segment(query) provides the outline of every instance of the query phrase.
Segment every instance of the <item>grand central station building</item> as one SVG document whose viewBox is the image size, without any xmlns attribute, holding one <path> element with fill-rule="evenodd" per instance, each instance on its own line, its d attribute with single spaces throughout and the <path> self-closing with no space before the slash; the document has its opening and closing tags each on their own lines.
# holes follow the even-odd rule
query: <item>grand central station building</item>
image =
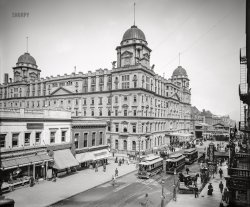
<svg viewBox="0 0 250 207">
<path fill-rule="evenodd" d="M 154 68 L 150 63 L 150 56 L 152 51 L 149 47 L 144 32 L 134 25 L 124 33 L 121 44 L 116 48 L 117 56 L 117 61 L 112 62 L 112 69 L 99 69 L 94 72 L 65 74 L 54 77 L 40 77 L 41 71 L 37 65 L 36 60 L 27 52 L 19 57 L 15 67 L 13 67 L 13 78 L 9 78 L 8 74 L 5 74 L 4 83 L 0 85 L 0 108 L 17 109 L 23 108 L 27 110 L 43 110 L 60 108 L 71 112 L 72 120 L 97 119 L 106 122 L 106 141 L 110 148 L 118 152 L 133 153 L 138 152 L 139 147 L 141 151 L 150 151 L 155 148 L 169 144 L 179 139 L 191 136 L 193 132 L 191 121 L 191 90 L 189 87 L 189 79 L 186 71 L 183 67 L 179 66 L 173 71 L 171 78 L 167 79 L 155 73 Z M 72 142 L 78 142 L 79 137 L 72 133 Z M 91 142 L 84 146 L 91 147 Z"/>
</svg>

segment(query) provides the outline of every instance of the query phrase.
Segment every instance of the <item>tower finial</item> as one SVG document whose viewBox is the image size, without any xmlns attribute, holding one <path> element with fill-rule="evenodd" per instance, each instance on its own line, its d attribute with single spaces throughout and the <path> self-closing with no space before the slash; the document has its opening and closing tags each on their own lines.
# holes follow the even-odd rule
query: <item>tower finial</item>
<svg viewBox="0 0 250 207">
<path fill-rule="evenodd" d="M 28 35 L 26 38 L 26 50 L 28 54 Z"/>
<path fill-rule="evenodd" d="M 135 25 L 135 7 L 136 3 L 134 1 L 134 27 Z"/>
</svg>

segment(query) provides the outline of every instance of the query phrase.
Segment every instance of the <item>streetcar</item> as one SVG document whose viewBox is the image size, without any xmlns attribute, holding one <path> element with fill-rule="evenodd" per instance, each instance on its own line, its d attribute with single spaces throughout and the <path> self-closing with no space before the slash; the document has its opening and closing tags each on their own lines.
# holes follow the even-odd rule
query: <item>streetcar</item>
<svg viewBox="0 0 250 207">
<path fill-rule="evenodd" d="M 175 153 L 177 154 L 170 155 L 168 159 L 166 161 L 166 173 L 171 174 L 172 174 L 176 173 L 180 171 L 184 168 L 185 164 L 185 157 L 184 155 L 180 153 Z"/>
<path fill-rule="evenodd" d="M 190 148 L 192 149 L 188 149 L 184 150 L 184 151 L 183 155 L 187 158 L 185 158 L 185 163 L 187 164 L 191 164 L 197 160 L 198 158 L 198 152 L 196 148 Z"/>
<path fill-rule="evenodd" d="M 148 179 L 148 178 L 157 174 L 161 172 L 162 172 L 163 168 L 163 158 L 157 155 L 151 155 L 147 157 L 145 157 L 144 161 L 143 161 L 139 163 L 138 178 L 144 178 Z"/>
</svg>

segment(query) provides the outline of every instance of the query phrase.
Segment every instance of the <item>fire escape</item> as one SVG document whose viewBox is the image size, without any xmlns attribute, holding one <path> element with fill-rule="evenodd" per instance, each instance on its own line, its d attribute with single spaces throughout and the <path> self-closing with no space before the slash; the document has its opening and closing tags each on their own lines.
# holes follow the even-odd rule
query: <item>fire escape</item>
<svg viewBox="0 0 250 207">
<path fill-rule="evenodd" d="M 241 48 L 240 51 L 240 82 L 239 87 L 240 105 L 240 115 L 239 130 L 245 132 L 249 131 L 249 128 L 247 124 L 248 109 L 249 101 L 250 103 L 249 96 L 249 90 L 247 76 L 247 63 L 246 52 L 246 48 Z"/>
</svg>

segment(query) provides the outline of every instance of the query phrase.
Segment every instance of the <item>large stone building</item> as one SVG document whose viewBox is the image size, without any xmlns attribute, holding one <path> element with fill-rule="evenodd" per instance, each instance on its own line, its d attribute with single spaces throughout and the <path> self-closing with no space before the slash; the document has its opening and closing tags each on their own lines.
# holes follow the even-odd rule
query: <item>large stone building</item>
<svg viewBox="0 0 250 207">
<path fill-rule="evenodd" d="M 148 45 L 144 32 L 134 25 L 125 32 L 120 45 L 116 48 L 117 56 L 117 61 L 114 61 L 112 69 L 99 69 L 94 72 L 65 74 L 54 77 L 49 77 L 43 78 L 39 76 L 41 71 L 37 65 L 36 61 L 29 53 L 25 53 L 19 57 L 15 67 L 13 67 L 13 79 L 9 78 L 6 73 L 4 82 L 0 87 L 0 107 L 9 108 L 24 108 L 31 109 L 35 108 L 44 109 L 48 107 L 60 107 L 66 109 L 71 110 L 73 119 L 75 117 L 88 118 L 92 117 L 101 119 L 107 122 L 107 139 L 110 146 L 118 151 L 133 152 L 138 151 L 140 144 L 141 150 L 146 151 L 170 142 L 172 132 L 187 133 L 191 133 L 191 119 L 190 115 L 191 107 L 190 103 L 191 99 L 191 95 L 188 76 L 185 69 L 179 65 L 174 71 L 171 78 L 167 79 L 159 75 L 154 71 L 154 67 L 150 63 L 151 50 Z"/>
</svg>

